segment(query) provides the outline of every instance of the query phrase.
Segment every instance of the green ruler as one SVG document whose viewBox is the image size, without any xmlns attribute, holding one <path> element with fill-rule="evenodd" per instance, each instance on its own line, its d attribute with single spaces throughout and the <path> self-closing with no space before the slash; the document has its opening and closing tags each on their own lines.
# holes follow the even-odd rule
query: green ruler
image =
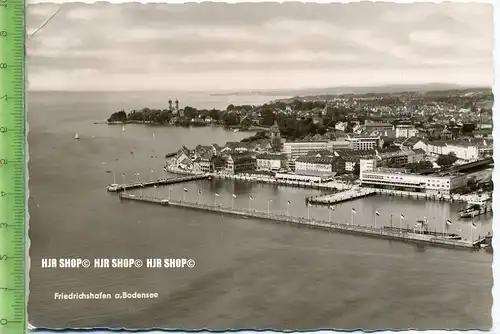
<svg viewBox="0 0 500 334">
<path fill-rule="evenodd" d="M 27 237 L 26 210 L 25 148 L 26 144 L 25 111 L 25 79 L 24 72 L 25 50 L 25 5 L 24 0 L 0 0 L 0 334 L 26 332 L 27 323 L 26 314 L 27 297 L 26 288 L 26 241 Z"/>
</svg>

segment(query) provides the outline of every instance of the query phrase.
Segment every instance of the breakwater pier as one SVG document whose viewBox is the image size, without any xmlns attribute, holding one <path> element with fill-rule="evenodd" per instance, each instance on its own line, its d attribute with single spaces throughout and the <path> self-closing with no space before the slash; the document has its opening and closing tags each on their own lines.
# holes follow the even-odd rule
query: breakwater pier
<svg viewBox="0 0 500 334">
<path fill-rule="evenodd" d="M 376 194 L 376 191 L 372 189 L 356 187 L 351 189 L 340 192 L 308 198 L 307 201 L 312 204 L 336 204 L 344 202 L 369 196 Z"/>
<path fill-rule="evenodd" d="M 238 216 L 244 218 L 254 218 L 286 223 L 307 227 L 339 232 L 355 235 L 360 235 L 391 240 L 421 244 L 441 247 L 463 249 L 474 249 L 479 247 L 480 240 L 475 241 L 450 239 L 445 236 L 440 236 L 425 234 L 414 233 L 406 229 L 390 228 L 378 228 L 370 226 L 347 224 L 330 221 L 325 221 L 309 218 L 293 216 L 286 214 L 280 214 L 240 208 L 229 207 L 218 205 L 211 205 L 182 201 L 171 200 L 163 198 L 143 196 L 125 193 L 120 193 L 120 200 L 129 200 L 160 205 L 184 208 Z"/>
<path fill-rule="evenodd" d="M 185 182 L 204 179 L 207 179 L 211 176 L 207 174 L 203 174 L 199 175 L 193 175 L 185 176 L 174 178 L 167 178 L 148 181 L 142 181 L 144 182 L 139 181 L 131 183 L 121 184 L 113 184 L 108 186 L 107 190 L 111 192 L 119 192 L 124 191 L 128 189 L 142 188 L 154 186 L 159 186 Z"/>
</svg>

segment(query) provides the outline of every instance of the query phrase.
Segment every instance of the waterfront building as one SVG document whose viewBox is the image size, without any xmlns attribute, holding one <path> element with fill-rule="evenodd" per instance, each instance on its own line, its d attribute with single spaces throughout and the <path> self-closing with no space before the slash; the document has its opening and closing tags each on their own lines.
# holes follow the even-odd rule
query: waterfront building
<svg viewBox="0 0 500 334">
<path fill-rule="evenodd" d="M 418 134 L 418 130 L 412 125 L 400 124 L 402 125 L 397 125 L 395 129 L 396 133 L 395 132 L 396 138 L 401 138 L 401 137 L 405 138 L 409 138 L 417 135 Z"/>
<path fill-rule="evenodd" d="M 371 172 L 364 172 L 360 177 L 361 185 L 367 187 L 407 191 L 416 192 L 420 192 L 433 195 L 448 195 L 454 191 L 466 185 L 466 179 L 465 174 L 460 174 L 445 176 L 425 175 L 412 174 L 401 172 L 382 171 L 378 170 Z"/>
<path fill-rule="evenodd" d="M 316 156 L 305 156 L 297 158 L 295 162 L 295 173 L 302 175 L 312 175 L 327 176 L 346 172 L 345 171 L 345 161 L 341 158 L 337 156 L 322 156 L 319 154 Z"/>
<path fill-rule="evenodd" d="M 348 136 L 346 140 L 351 143 L 351 145 L 352 149 L 357 150 L 365 150 L 378 148 L 382 148 L 383 146 L 383 140 L 379 134 L 375 136 L 367 136 L 362 134 L 360 135 L 352 135 Z"/>
<path fill-rule="evenodd" d="M 287 159 L 285 154 L 260 154 L 256 156 L 256 162 L 257 170 L 262 171 L 277 171 L 287 167 L 286 163 Z"/>
<path fill-rule="evenodd" d="M 362 186 L 367 187 L 405 191 L 418 192 L 434 195 L 448 195 L 452 193 L 456 190 L 465 186 L 467 181 L 466 174 L 456 174 L 439 176 L 435 174 L 433 175 L 423 175 L 408 173 L 406 171 L 394 169 L 383 169 L 377 167 L 377 161 L 374 159 L 364 159 L 360 161 L 360 180 Z"/>
<path fill-rule="evenodd" d="M 231 174 L 235 174 L 243 172 L 255 170 L 256 168 L 256 160 L 251 154 L 247 153 L 232 153 L 222 157 L 225 161 L 224 173 Z"/>
<path fill-rule="evenodd" d="M 208 173 L 213 172 L 214 168 L 213 169 L 212 158 L 214 155 L 213 151 L 212 146 L 208 146 L 198 145 L 193 151 L 193 172 L 201 172 Z"/>
</svg>

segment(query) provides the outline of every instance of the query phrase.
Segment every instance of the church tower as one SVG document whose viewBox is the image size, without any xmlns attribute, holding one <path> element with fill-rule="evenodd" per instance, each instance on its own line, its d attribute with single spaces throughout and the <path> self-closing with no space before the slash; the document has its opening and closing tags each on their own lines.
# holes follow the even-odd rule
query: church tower
<svg viewBox="0 0 500 334">
<path fill-rule="evenodd" d="M 274 151 L 279 152 L 281 151 L 281 140 L 279 127 L 276 121 L 275 121 L 273 125 L 271 126 L 270 131 L 271 145 Z"/>
</svg>

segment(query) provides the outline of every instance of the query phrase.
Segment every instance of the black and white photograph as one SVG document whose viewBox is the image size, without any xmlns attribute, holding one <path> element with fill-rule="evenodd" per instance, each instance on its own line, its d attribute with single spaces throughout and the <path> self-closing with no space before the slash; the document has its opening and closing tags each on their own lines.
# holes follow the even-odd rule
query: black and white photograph
<svg viewBox="0 0 500 334">
<path fill-rule="evenodd" d="M 326 3 L 302 2 L 56 3 L 33 0 L 26 8 L 26 50 L 29 198 L 29 286 L 28 317 L 30 328 L 67 329 L 278 330 L 282 331 L 343 330 L 487 330 L 492 327 L 493 249 L 493 69 L 494 21 L 492 4 L 473 2 L 360 2 Z"/>
</svg>

